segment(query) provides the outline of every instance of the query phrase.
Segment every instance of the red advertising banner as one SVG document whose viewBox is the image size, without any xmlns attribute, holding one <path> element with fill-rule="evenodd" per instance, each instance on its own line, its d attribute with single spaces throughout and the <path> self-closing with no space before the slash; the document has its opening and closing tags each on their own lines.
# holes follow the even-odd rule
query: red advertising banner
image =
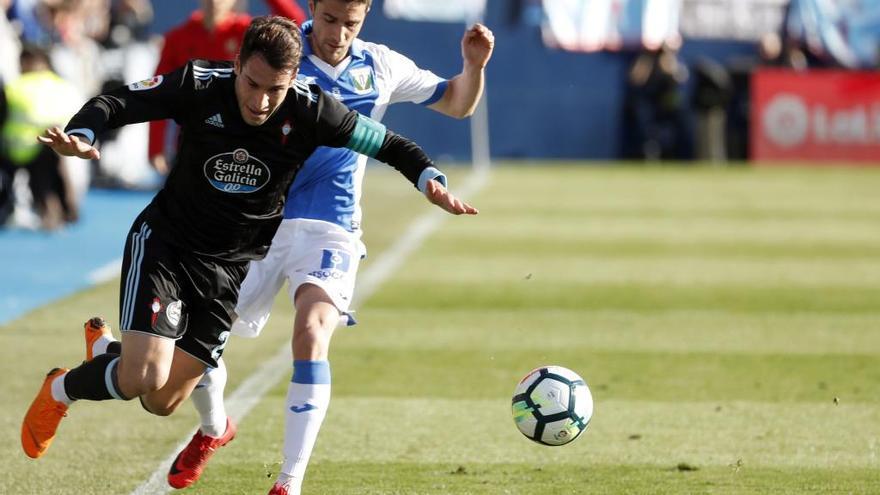
<svg viewBox="0 0 880 495">
<path fill-rule="evenodd" d="M 761 69 L 752 75 L 751 132 L 751 159 L 759 161 L 793 161 L 798 160 L 838 162 L 857 161 L 867 165 L 880 165 L 880 73 L 827 70 L 800 72 L 777 69 Z"/>
</svg>

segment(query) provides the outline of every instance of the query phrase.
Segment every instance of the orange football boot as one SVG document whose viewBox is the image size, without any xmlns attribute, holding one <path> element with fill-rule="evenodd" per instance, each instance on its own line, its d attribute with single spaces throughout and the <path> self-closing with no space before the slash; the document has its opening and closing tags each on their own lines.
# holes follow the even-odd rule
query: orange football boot
<svg viewBox="0 0 880 495">
<path fill-rule="evenodd" d="M 99 317 L 93 317 L 84 324 L 84 331 L 86 347 L 86 360 L 89 361 L 94 358 L 93 351 L 93 346 L 96 341 L 103 336 L 105 336 L 112 340 L 115 340 L 112 334 L 111 329 L 105 322 L 103 318 Z"/>
<path fill-rule="evenodd" d="M 55 436 L 59 423 L 66 414 L 68 407 L 64 403 L 57 401 L 52 397 L 51 387 L 53 380 L 69 370 L 64 368 L 55 368 L 49 372 L 40 390 L 28 409 L 22 424 L 21 435 L 21 441 L 24 452 L 30 457 L 36 459 L 42 456 L 50 446 Z"/>
</svg>

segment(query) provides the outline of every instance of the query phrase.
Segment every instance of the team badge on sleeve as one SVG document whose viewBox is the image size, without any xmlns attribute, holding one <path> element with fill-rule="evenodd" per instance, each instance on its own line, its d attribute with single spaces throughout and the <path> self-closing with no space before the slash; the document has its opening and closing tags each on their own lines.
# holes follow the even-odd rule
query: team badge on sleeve
<svg viewBox="0 0 880 495">
<path fill-rule="evenodd" d="M 153 89 L 157 87 L 162 83 L 163 79 L 163 75 L 157 75 L 152 78 L 129 84 L 128 89 L 132 91 L 141 91 Z"/>
</svg>

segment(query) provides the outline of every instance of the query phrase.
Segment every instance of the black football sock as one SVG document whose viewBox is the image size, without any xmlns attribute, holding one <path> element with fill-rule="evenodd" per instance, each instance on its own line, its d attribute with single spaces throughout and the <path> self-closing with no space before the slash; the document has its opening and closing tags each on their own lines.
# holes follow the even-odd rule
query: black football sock
<svg viewBox="0 0 880 495">
<path fill-rule="evenodd" d="M 119 341 L 112 341 L 107 345 L 106 352 L 108 354 L 121 354 L 121 342 Z"/>
<path fill-rule="evenodd" d="M 123 396 L 119 390 L 117 374 L 118 354 L 105 353 L 69 371 L 65 377 L 64 386 L 68 397 L 75 400 L 85 399 L 86 400 L 99 401 L 112 399 L 129 400 L 129 398 Z"/>
</svg>

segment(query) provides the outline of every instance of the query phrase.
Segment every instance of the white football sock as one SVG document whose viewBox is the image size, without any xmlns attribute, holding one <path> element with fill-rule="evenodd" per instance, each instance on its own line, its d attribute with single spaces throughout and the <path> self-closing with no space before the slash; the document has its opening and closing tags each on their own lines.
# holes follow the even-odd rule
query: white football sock
<svg viewBox="0 0 880 495">
<path fill-rule="evenodd" d="M 218 438 L 225 434 L 227 419 L 223 395 L 227 379 L 227 372 L 225 363 L 221 357 L 218 361 L 219 368 L 209 368 L 191 394 L 192 401 L 200 417 L 201 422 L 200 429 L 207 436 Z"/>
<path fill-rule="evenodd" d="M 57 401 L 61 402 L 69 406 L 74 400 L 69 397 L 66 392 L 64 385 L 64 379 L 67 374 L 66 372 L 54 378 L 51 384 L 51 391 L 53 399 Z"/>
<path fill-rule="evenodd" d="M 295 360 L 293 381 L 289 384 L 287 398 L 285 405 L 285 433 L 283 445 L 284 460 L 279 473 L 278 482 L 288 484 L 290 494 L 299 494 L 307 466 L 330 401 L 331 394 L 330 371 L 329 361 L 315 361 Z"/>
<path fill-rule="evenodd" d="M 280 472 L 276 480 L 275 485 L 280 485 L 284 487 L 287 491 L 288 495 L 301 495 L 302 478 L 295 478 L 289 475 Z"/>
<path fill-rule="evenodd" d="M 107 348 L 109 344 L 116 341 L 115 337 L 105 335 L 101 335 L 92 345 L 92 355 L 96 356 L 104 354 L 107 352 Z"/>
</svg>

